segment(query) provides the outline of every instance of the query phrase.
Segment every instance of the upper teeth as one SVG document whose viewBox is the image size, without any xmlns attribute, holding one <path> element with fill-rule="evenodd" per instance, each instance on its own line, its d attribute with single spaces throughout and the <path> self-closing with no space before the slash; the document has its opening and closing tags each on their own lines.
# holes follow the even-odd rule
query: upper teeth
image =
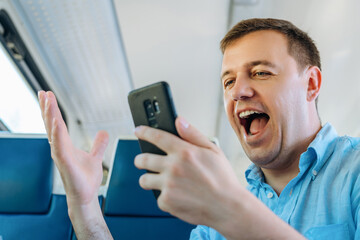
<svg viewBox="0 0 360 240">
<path fill-rule="evenodd" d="M 244 111 L 239 114 L 239 117 L 242 118 L 248 118 L 250 115 L 255 113 L 260 114 L 260 112 L 249 110 L 245 111 Z"/>
</svg>

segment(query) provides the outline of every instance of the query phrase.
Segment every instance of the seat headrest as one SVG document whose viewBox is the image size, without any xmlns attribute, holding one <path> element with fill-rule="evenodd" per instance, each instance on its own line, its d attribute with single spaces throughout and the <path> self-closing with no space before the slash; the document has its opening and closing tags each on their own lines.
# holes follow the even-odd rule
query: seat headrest
<svg viewBox="0 0 360 240">
<path fill-rule="evenodd" d="M 24 136 L 20 137 L 16 135 L 0 135 L 0 213 L 46 213 L 49 207 L 51 199 L 53 180 L 53 163 L 51 157 L 49 144 L 46 137 Z"/>
<path fill-rule="evenodd" d="M 141 151 L 137 140 L 119 139 L 117 143 L 111 176 L 106 197 L 105 204 L 104 214 L 107 215 L 141 216 L 170 216 L 158 208 L 157 203 L 152 191 L 142 189 L 139 185 L 139 177 L 146 171 L 137 169 L 134 164 L 134 157 L 142 152 Z"/>
</svg>

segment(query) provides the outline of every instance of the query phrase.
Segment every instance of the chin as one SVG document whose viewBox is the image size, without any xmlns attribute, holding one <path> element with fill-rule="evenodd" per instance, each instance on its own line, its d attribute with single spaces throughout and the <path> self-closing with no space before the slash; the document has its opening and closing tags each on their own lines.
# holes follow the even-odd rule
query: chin
<svg viewBox="0 0 360 240">
<path fill-rule="evenodd" d="M 253 163 L 259 167 L 264 168 L 275 168 L 278 163 L 277 159 L 278 159 L 280 152 L 280 147 L 271 148 L 259 147 L 255 149 L 251 148 L 247 148 L 249 147 L 243 145 L 243 148 L 245 152 L 248 157 Z"/>
</svg>

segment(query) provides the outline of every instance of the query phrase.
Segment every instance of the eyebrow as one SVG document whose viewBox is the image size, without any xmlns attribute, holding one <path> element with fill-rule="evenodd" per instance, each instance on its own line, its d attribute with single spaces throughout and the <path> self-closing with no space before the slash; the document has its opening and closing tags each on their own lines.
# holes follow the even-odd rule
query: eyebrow
<svg viewBox="0 0 360 240">
<path fill-rule="evenodd" d="M 270 62 L 266 60 L 257 60 L 259 61 L 254 61 L 246 64 L 246 66 L 251 67 L 257 66 L 259 65 L 263 65 L 268 66 L 272 68 L 274 68 L 277 66 L 271 62 Z"/>
<path fill-rule="evenodd" d="M 257 61 L 253 61 L 245 64 L 245 65 L 247 68 L 254 67 L 259 65 L 263 65 L 268 66 L 272 68 L 276 68 L 276 65 L 269 61 L 265 60 L 255 60 Z M 225 72 L 221 75 L 221 80 L 220 78 L 221 82 L 223 78 L 231 73 L 231 71 L 229 70 Z"/>
</svg>

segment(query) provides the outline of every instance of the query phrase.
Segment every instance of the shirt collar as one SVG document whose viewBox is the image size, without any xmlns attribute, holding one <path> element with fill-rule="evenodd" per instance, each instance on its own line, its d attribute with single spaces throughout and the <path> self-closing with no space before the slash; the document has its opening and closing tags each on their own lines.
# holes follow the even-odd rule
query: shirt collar
<svg viewBox="0 0 360 240">
<path fill-rule="evenodd" d="M 313 171 L 315 177 L 324 165 L 334 150 L 334 145 L 332 144 L 337 137 L 338 136 L 335 129 L 330 123 L 326 123 L 317 134 L 314 140 L 310 144 L 306 152 L 301 155 L 299 163 L 300 174 L 305 172 L 312 164 L 315 160 Z M 249 185 L 255 185 L 259 184 L 264 181 L 264 177 L 261 169 L 252 163 L 245 172 L 245 176 L 247 181 Z"/>
<path fill-rule="evenodd" d="M 252 163 L 245 172 L 245 177 L 249 185 L 257 185 L 262 183 L 260 182 L 264 182 L 264 176 L 260 168 L 254 164 Z"/>
<path fill-rule="evenodd" d="M 319 171 L 320 171 L 334 151 L 334 145 L 335 141 L 338 136 L 336 131 L 334 127 L 330 124 L 326 123 L 319 132 L 313 142 L 309 145 L 307 153 L 308 152 L 312 150 L 315 154 L 316 159 L 315 162 L 313 170 L 314 175 L 316 176 Z"/>
</svg>

